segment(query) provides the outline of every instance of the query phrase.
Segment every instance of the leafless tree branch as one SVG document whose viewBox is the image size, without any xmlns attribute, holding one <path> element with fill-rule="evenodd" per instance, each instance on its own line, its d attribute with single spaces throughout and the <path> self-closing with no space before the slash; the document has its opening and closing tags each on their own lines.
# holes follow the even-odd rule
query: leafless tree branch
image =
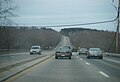
<svg viewBox="0 0 120 82">
<path fill-rule="evenodd" d="M 17 6 L 14 6 L 13 8 L 12 4 L 12 0 L 0 0 L 0 26 L 4 26 L 14 24 L 12 20 L 11 19 L 11 18 L 16 16 L 18 15 L 14 14 L 14 12 Z"/>
</svg>

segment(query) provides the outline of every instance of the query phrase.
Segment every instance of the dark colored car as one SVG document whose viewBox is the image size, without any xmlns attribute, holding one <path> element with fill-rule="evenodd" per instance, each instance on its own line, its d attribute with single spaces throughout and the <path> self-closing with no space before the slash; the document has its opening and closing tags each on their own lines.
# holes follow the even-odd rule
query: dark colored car
<svg viewBox="0 0 120 82">
<path fill-rule="evenodd" d="M 85 48 L 80 48 L 79 52 L 79 56 L 81 54 L 86 54 L 87 55 L 88 54 L 88 50 Z"/>
<path fill-rule="evenodd" d="M 55 59 L 57 59 L 59 57 L 69 57 L 67 58 L 71 59 L 72 53 L 70 48 L 65 46 L 61 47 L 55 52 Z"/>
<path fill-rule="evenodd" d="M 88 54 L 87 58 L 93 57 L 97 57 L 101 59 L 103 59 L 103 51 L 99 48 L 90 48 Z"/>
<path fill-rule="evenodd" d="M 77 52 L 77 48 L 72 48 L 72 52 Z"/>
</svg>

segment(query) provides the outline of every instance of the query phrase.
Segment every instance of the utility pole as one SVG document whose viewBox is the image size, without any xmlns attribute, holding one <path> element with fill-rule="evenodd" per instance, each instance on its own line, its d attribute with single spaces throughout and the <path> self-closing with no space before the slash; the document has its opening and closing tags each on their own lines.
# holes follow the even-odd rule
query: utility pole
<svg viewBox="0 0 120 82">
<path fill-rule="evenodd" d="M 120 23 L 119 18 L 119 14 L 120 10 L 119 12 L 120 8 L 120 0 L 118 0 L 118 6 L 113 5 L 115 8 L 117 12 L 117 20 L 116 18 L 117 22 L 116 35 L 116 43 L 115 47 L 116 45 L 115 52 L 118 53 L 119 47 L 119 21 Z M 115 0 L 111 1 L 114 2 L 114 1 Z"/>
<path fill-rule="evenodd" d="M 116 53 L 118 53 L 119 47 L 119 16 L 120 4 L 120 0 L 118 0 L 118 4 L 117 17 L 117 23 L 116 36 Z"/>
</svg>

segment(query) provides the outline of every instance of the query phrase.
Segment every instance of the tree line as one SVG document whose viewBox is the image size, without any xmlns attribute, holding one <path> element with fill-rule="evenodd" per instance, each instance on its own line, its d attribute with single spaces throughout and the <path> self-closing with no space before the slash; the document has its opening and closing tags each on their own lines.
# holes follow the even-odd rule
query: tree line
<svg viewBox="0 0 120 82">
<path fill-rule="evenodd" d="M 1 26 L 0 29 L 0 49 L 28 49 L 33 45 L 40 45 L 43 49 L 54 48 L 59 42 L 61 38 L 61 34 L 60 34 L 56 31 L 52 29 L 48 28 L 44 28 L 30 27 L 17 27 L 5 26 Z"/>
<path fill-rule="evenodd" d="M 70 37 L 71 42 L 76 48 L 80 47 L 84 47 L 89 49 L 91 47 L 98 47 L 105 51 L 111 52 L 115 52 L 115 41 L 116 43 L 115 38 L 116 32 L 112 32 L 100 30 L 93 29 L 79 28 L 66 28 L 68 29 L 63 29 L 62 28 L 61 33 L 66 35 Z M 73 29 L 75 30 L 70 30 Z M 120 44 L 119 45 L 120 47 Z M 120 49 L 119 50 L 120 52 Z"/>
</svg>

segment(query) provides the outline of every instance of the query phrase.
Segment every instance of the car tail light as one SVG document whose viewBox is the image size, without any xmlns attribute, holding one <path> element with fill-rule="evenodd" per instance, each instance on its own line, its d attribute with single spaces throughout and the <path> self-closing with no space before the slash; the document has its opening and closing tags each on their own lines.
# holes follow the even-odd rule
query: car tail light
<svg viewBox="0 0 120 82">
<path fill-rule="evenodd" d="M 60 52 L 56 52 L 56 54 L 62 53 Z"/>
</svg>

